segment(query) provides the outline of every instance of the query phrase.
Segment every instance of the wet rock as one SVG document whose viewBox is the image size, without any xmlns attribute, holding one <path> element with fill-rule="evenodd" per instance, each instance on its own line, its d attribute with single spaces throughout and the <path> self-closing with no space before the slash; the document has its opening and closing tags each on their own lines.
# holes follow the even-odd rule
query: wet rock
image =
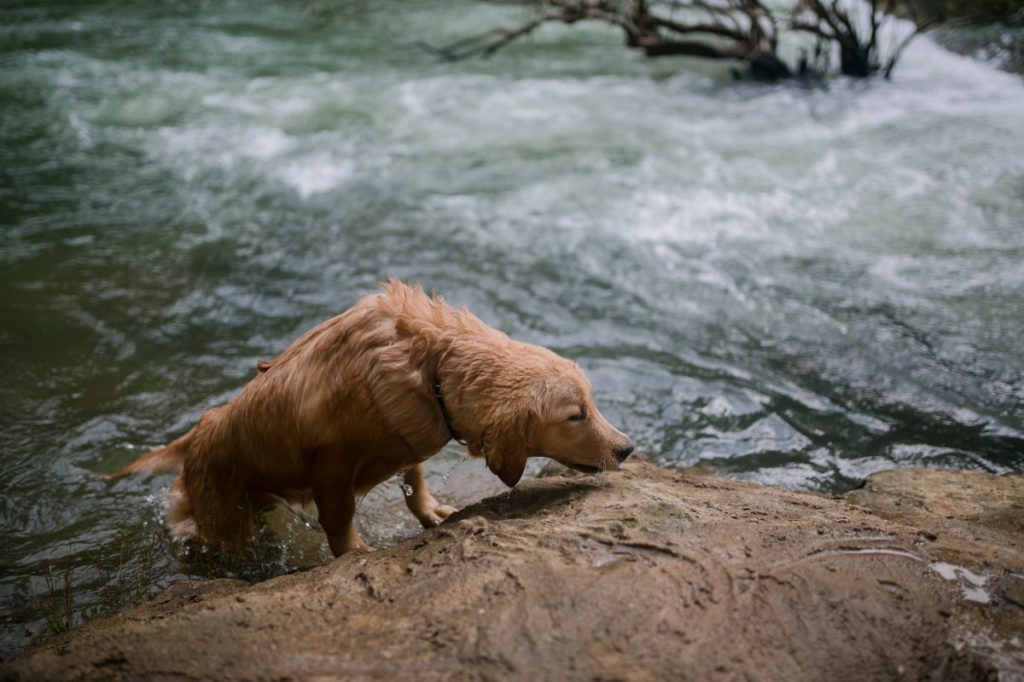
<svg viewBox="0 0 1024 682">
<path fill-rule="evenodd" d="M 980 568 L 993 564 L 1011 572 L 1024 572 L 1024 482 L 1024 476 L 1018 474 L 999 476 L 979 472 L 911 468 L 879 472 L 868 477 L 866 485 L 845 495 L 848 501 L 884 518 L 915 526 L 923 540 L 930 542 L 928 549 L 931 556 Z"/>
<path fill-rule="evenodd" d="M 190 584 L 152 603 L 37 646 L 3 667 L 3 676 L 16 679 L 327 677 L 445 679 L 854 679 L 1011 677 L 1024 671 L 1021 575 L 1024 553 L 1012 523 L 1020 501 L 1020 479 L 1000 481 L 996 507 L 964 493 L 964 487 L 999 477 L 947 479 L 909 473 L 899 480 L 872 476 L 873 491 L 850 495 L 855 504 L 741 482 L 695 476 L 635 462 L 618 472 L 592 477 L 555 476 L 534 480 L 461 511 L 442 525 L 387 551 L 343 556 L 329 565 L 251 586 Z M 964 504 L 949 504 L 952 490 Z"/>
</svg>

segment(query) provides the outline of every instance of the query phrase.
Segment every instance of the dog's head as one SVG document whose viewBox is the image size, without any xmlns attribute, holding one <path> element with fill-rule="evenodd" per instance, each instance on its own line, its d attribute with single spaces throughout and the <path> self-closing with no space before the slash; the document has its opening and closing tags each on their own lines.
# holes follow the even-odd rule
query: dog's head
<svg viewBox="0 0 1024 682">
<path fill-rule="evenodd" d="M 517 363 L 515 380 L 509 382 L 516 387 L 503 397 L 503 402 L 495 404 L 478 453 L 485 457 L 489 468 L 511 488 L 520 480 L 528 457 L 544 456 L 583 472 L 593 473 L 616 468 L 634 451 L 634 442 L 604 419 L 594 402 L 592 385 L 576 364 L 543 349 L 530 346 L 529 361 Z"/>
</svg>

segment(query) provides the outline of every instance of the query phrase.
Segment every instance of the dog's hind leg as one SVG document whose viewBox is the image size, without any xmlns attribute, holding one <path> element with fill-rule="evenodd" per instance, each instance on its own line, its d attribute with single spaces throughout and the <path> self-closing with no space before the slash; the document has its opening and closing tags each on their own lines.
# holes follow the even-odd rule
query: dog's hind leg
<svg viewBox="0 0 1024 682">
<path fill-rule="evenodd" d="M 175 478 L 167 492 L 165 499 L 166 512 L 165 516 L 167 529 L 173 541 L 191 542 L 200 539 L 195 521 L 192 505 L 185 485 L 183 476 L 179 475 Z"/>
<path fill-rule="evenodd" d="M 404 482 L 407 487 L 405 500 L 409 509 L 426 529 L 438 525 L 446 518 L 457 510 L 453 507 L 442 504 L 430 493 L 426 485 L 422 464 L 417 464 L 404 472 Z"/>
<path fill-rule="evenodd" d="M 183 479 L 182 487 L 186 491 L 191 508 L 193 521 L 202 541 L 216 547 L 233 551 L 241 550 L 244 542 L 252 537 L 255 529 L 253 500 L 244 486 L 232 479 L 230 472 L 206 462 L 192 460 L 186 463 L 185 471 L 179 479 Z"/>
</svg>

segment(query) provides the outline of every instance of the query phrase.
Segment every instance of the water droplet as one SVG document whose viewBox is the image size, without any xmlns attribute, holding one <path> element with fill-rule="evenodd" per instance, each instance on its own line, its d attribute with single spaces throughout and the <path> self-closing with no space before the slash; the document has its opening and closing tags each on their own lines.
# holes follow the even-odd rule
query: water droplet
<svg viewBox="0 0 1024 682">
<path fill-rule="evenodd" d="M 441 480 L 442 485 L 446 484 L 448 480 L 456 468 L 464 462 L 468 460 L 463 456 L 457 459 L 448 469 L 443 475 Z"/>
</svg>

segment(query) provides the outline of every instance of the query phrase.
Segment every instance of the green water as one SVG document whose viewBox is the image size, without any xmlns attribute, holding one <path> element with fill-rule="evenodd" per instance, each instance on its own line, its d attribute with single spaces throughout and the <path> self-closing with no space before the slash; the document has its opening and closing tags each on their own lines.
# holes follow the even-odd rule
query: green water
<svg viewBox="0 0 1024 682">
<path fill-rule="evenodd" d="M 321 537 L 296 518 L 278 515 L 286 541 L 269 534 L 240 569 L 176 559 L 161 530 L 161 498 L 168 477 L 105 484 L 94 477 L 185 431 L 205 409 L 231 398 L 253 374 L 256 358 L 274 356 L 304 329 L 344 309 L 386 275 L 417 279 L 513 335 L 575 358 L 590 374 L 605 415 L 664 466 L 714 465 L 732 476 L 806 489 L 842 491 L 879 468 L 922 465 L 1007 472 L 1024 466 L 1024 87 L 1020 79 L 922 40 L 912 45 L 893 82 L 836 80 L 816 88 L 734 82 L 726 64 L 645 60 L 621 48 L 618 35 L 600 29 L 552 27 L 488 60 L 439 64 L 413 46 L 418 39 L 440 43 L 507 21 L 513 10 L 473 2 L 302 3 L 7 3 L 0 13 L 0 425 L 0 614 L 4 656 L 20 648 L 27 635 L 123 608 L 184 575 L 265 577 L 327 560 Z M 431 483 L 442 499 L 461 505 L 500 489 L 500 484 L 453 445 L 431 463 Z M 386 484 L 362 501 L 358 518 L 368 540 L 384 545 L 417 532 L 396 484 Z"/>
</svg>

